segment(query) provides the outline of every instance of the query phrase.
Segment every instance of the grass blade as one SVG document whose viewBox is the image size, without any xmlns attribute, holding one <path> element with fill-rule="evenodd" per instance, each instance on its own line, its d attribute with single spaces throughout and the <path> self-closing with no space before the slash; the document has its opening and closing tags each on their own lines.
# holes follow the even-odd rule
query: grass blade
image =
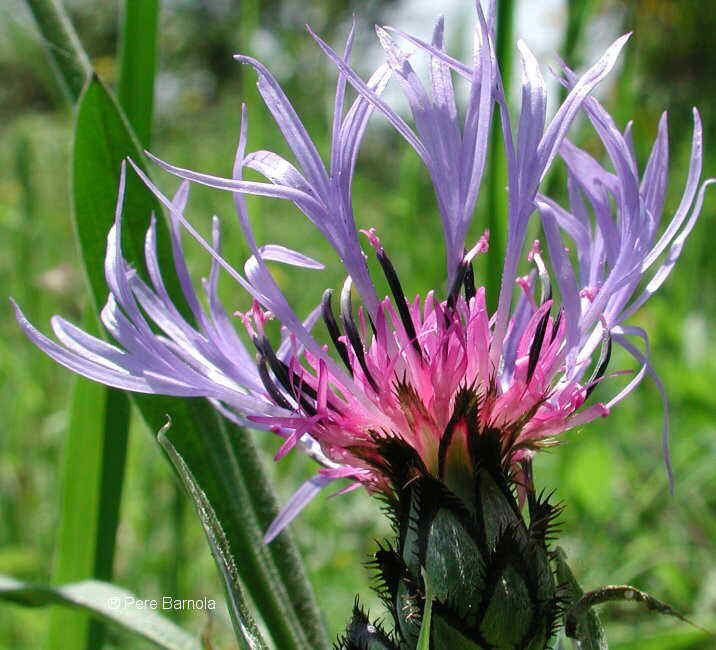
<svg viewBox="0 0 716 650">
<path fill-rule="evenodd" d="M 120 47 L 120 70 L 117 88 L 117 98 L 142 147 L 149 147 L 151 132 L 154 98 L 154 82 L 157 60 L 157 39 L 159 8 L 159 0 L 125 0 Z"/>
<path fill-rule="evenodd" d="M 36 22 L 44 40 L 46 55 L 58 81 L 70 103 L 74 104 L 79 97 L 91 73 L 91 64 L 70 21 L 63 8 L 60 0 L 25 0 Z"/>
<path fill-rule="evenodd" d="M 286 597 L 302 627 L 312 649 L 317 650 L 328 650 L 331 646 L 309 581 L 298 549 L 289 530 L 285 530 L 268 545 L 259 542 L 260 548 L 269 554 L 277 570 L 286 593 Z M 252 505 L 261 536 L 278 515 L 280 510 L 278 502 L 268 480 L 255 444 L 249 431 L 242 431 L 235 427 L 236 433 L 230 436 L 229 440 L 247 491 L 247 499 Z"/>
<path fill-rule="evenodd" d="M 499 117 L 496 113 L 493 117 L 493 125 L 489 151 L 489 157 L 487 174 L 488 212 L 488 226 L 490 233 L 490 244 L 487 254 L 485 283 L 488 306 L 491 312 L 496 309 L 499 295 L 506 245 L 507 219 L 508 211 L 506 186 L 508 185 L 506 160 L 501 140 L 503 136 Z M 514 0 L 502 0 L 498 3 L 496 53 L 506 94 L 511 84 L 513 42 Z"/>
<path fill-rule="evenodd" d="M 99 581 L 90 580 L 53 587 L 24 583 L 0 574 L 0 599 L 31 607 L 38 607 L 53 604 L 57 604 L 83 610 L 103 620 L 117 624 L 126 630 L 145 638 L 166 650 L 200 650 L 199 641 L 156 612 L 159 603 L 154 607 L 149 603 L 145 608 L 136 603 L 140 602 L 145 603 L 128 591 L 111 584 Z"/>
<path fill-rule="evenodd" d="M 241 578 L 274 640 L 276 647 L 288 650 L 322 647 L 310 642 L 279 571 L 269 546 L 262 543 L 263 530 L 248 484 L 253 481 L 261 482 L 270 490 L 263 470 L 254 451 L 250 456 L 239 456 L 235 451 L 236 440 L 246 441 L 246 448 L 253 448 L 249 433 L 222 419 L 205 399 L 180 399 L 137 395 L 137 403 L 155 430 L 159 430 L 166 422 L 166 414 L 171 413 L 173 426 L 167 437 L 193 473 L 196 482 L 207 496 L 227 537 L 228 548 L 239 569 Z"/>
</svg>

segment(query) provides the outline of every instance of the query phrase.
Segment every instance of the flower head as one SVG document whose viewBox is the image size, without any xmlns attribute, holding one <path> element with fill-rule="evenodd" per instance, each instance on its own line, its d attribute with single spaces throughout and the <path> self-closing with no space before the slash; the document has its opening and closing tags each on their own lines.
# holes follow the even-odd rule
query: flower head
<svg viewBox="0 0 716 650">
<path fill-rule="evenodd" d="M 39 333 L 16 308 L 21 328 L 47 354 L 74 371 L 108 385 L 139 392 L 208 397 L 225 416 L 241 424 L 267 429 L 284 437 L 278 458 L 298 444 L 323 465 L 318 475 L 298 491 L 267 535 L 274 537 L 321 487 L 342 476 L 376 491 L 390 491 L 382 449 L 386 440 L 399 441 L 413 451 L 424 471 L 456 490 L 479 462 L 479 440 L 488 434 L 499 439 L 505 463 L 512 468 L 563 432 L 609 413 L 648 373 L 657 378 L 650 363 L 646 332 L 623 322 L 651 296 L 669 274 L 700 211 L 707 182 L 699 185 L 702 158 L 701 125 L 696 111 L 691 165 L 681 204 L 662 234 L 657 237 L 664 201 L 668 161 L 666 118 L 662 119 L 649 161 L 640 178 L 628 128 L 623 134 L 590 92 L 608 75 L 629 35 L 620 37 L 581 78 L 565 67 L 562 82 L 570 91 L 549 124 L 546 120 L 546 89 L 537 61 L 524 43 L 519 43 L 523 71 L 521 112 L 515 143 L 494 49 L 494 6 L 485 17 L 478 1 L 474 65 L 463 64 L 444 52 L 442 18 L 438 21 L 430 43 L 388 28 L 377 31 L 387 59 L 365 83 L 349 66 L 353 29 L 342 57 L 310 32 L 338 70 L 330 165 L 326 167 L 296 112 L 265 65 L 246 56 L 235 57 L 257 71 L 259 91 L 296 159 L 298 167 L 271 151 L 245 152 L 247 122 L 245 108 L 232 178 L 222 178 L 173 166 L 151 156 L 158 165 L 186 180 L 171 200 L 134 168 L 168 210 L 175 269 L 196 324 L 190 324 L 171 302 L 158 265 L 154 219 L 146 234 L 147 283 L 123 259 L 120 243 L 125 170 L 123 166 L 115 225 L 109 233 L 105 268 L 110 295 L 101 318 L 116 345 L 92 337 L 58 316 L 51 321 L 59 344 Z M 377 109 L 407 141 L 425 164 L 433 182 L 445 240 L 447 292 L 406 298 L 397 272 L 375 229 L 357 231 L 350 192 L 357 153 L 370 115 Z M 263 195 L 290 201 L 317 227 L 343 261 L 347 275 L 335 316 L 331 290 L 304 320 L 296 316 L 268 270 L 266 260 L 317 270 L 323 265 L 303 254 L 277 245 L 257 245 L 250 224 L 243 194 Z M 474 285 L 473 266 L 488 246 L 488 232 L 466 252 L 466 239 L 479 191 L 494 109 L 502 120 L 509 181 L 508 241 L 497 311 L 489 314 L 484 289 Z M 190 181 L 232 191 L 242 230 L 252 253 L 240 273 L 221 256 L 219 220 L 214 217 L 212 242 L 205 241 L 184 217 Z M 642 366 L 625 388 L 606 403 L 587 404 L 594 387 L 605 378 L 613 342 L 625 348 Z M 251 309 L 238 317 L 255 346 L 255 357 L 245 348 L 217 295 L 217 279 L 222 268 L 254 298 Z M 212 255 L 211 275 L 204 285 L 209 310 L 204 310 L 191 282 L 182 250 L 182 227 Z M 608 154 L 613 173 L 565 138 L 578 111 L 585 111 Z M 568 169 L 569 208 L 539 193 L 539 185 L 558 154 Z M 431 59 L 431 92 L 427 91 L 390 33 L 407 38 Z M 526 256 L 534 268 L 526 277 L 517 274 L 531 215 L 541 218 L 548 260 L 535 241 Z M 415 130 L 380 98 L 391 76 L 404 91 L 414 119 Z M 370 277 L 361 242 L 372 247 L 392 294 L 380 300 Z M 459 124 L 452 76 L 464 77 L 470 89 L 463 124 Z M 332 340 L 334 352 L 318 343 L 309 331 L 321 319 Z M 282 323 L 283 340 L 276 347 L 264 331 L 267 318 Z M 665 260 L 635 299 L 644 275 L 666 251 Z M 243 180 L 244 166 L 263 174 L 267 182 Z M 358 97 L 344 114 L 346 85 L 354 87 Z M 356 288 L 363 304 L 354 310 L 352 288 Z M 565 249 L 565 238 L 576 255 L 576 267 Z M 644 352 L 633 343 L 641 338 Z"/>
</svg>

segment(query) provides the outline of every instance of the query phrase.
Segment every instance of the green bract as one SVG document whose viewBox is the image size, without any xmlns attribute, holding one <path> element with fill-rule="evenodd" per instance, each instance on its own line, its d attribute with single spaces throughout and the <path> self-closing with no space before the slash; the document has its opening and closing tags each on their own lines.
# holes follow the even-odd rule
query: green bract
<svg viewBox="0 0 716 650">
<path fill-rule="evenodd" d="M 346 650 L 367 648 L 415 649 L 418 640 L 426 601 L 426 587 L 420 571 L 422 567 L 432 588 L 431 649 L 436 650 L 510 649 L 541 650 L 547 647 L 559 621 L 561 597 L 550 562 L 548 541 L 560 508 L 535 495 L 528 480 L 526 485 L 518 485 L 512 460 L 517 448 L 505 442 L 504 432 L 495 429 L 479 430 L 474 416 L 464 418 L 470 428 L 467 436 L 472 472 L 462 463 L 446 464 L 442 480 L 429 473 L 413 449 L 395 438 L 381 440 L 381 471 L 389 478 L 393 492 L 385 498 L 387 513 L 393 521 L 396 538 L 380 547 L 371 562 L 379 574 L 378 590 L 392 616 L 395 628 L 390 638 L 357 607 L 339 648 Z M 463 443 L 457 438 L 443 451 L 447 460 L 458 453 L 457 445 Z M 464 403 L 468 412 L 480 401 L 466 389 Z M 527 496 L 527 521 L 520 511 L 518 491 Z"/>
</svg>

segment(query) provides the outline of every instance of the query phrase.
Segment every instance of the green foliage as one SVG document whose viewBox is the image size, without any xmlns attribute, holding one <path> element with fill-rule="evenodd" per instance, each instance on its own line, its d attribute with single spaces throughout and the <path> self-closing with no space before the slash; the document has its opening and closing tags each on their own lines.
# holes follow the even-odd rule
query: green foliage
<svg viewBox="0 0 716 650">
<path fill-rule="evenodd" d="M 146 603 L 130 592 L 110 584 L 92 580 L 52 587 L 29 584 L 0 575 L 0 600 L 8 601 L 30 607 L 40 607 L 50 604 L 56 604 L 66 607 L 79 608 L 151 641 L 164 650 L 199 650 L 199 641 L 186 633 L 170 621 L 155 612 L 157 604 Z"/>
<path fill-rule="evenodd" d="M 486 171 L 486 191 L 488 195 L 487 206 L 488 218 L 486 226 L 490 232 L 490 247 L 487 254 L 485 284 L 488 307 L 491 312 L 496 309 L 500 290 L 500 283 L 507 242 L 506 226 L 508 213 L 508 205 L 506 187 L 508 183 L 507 178 L 506 159 L 502 145 L 503 135 L 499 114 L 495 111 L 492 134 L 490 143 L 488 165 Z M 510 88 L 512 74 L 514 45 L 513 30 L 515 4 L 514 0 L 502 0 L 498 5 L 496 54 L 503 77 L 504 88 Z"/>
<path fill-rule="evenodd" d="M 432 607 L 434 597 L 430 580 L 424 568 L 421 568 L 421 574 L 425 588 L 425 606 L 422 614 L 420 630 L 417 645 L 417 650 L 430 650 Z"/>
<path fill-rule="evenodd" d="M 118 100 L 137 138 L 142 146 L 148 146 L 150 141 L 154 100 L 154 83 L 157 55 L 157 40 L 159 9 L 159 0 L 125 0 L 120 51 L 120 73 L 117 91 Z"/>
<path fill-rule="evenodd" d="M 56 80 L 61 86 L 68 100 L 73 104 L 79 97 L 91 71 L 89 60 L 83 49 L 76 33 L 62 6 L 61 0 L 25 0 L 40 30 L 41 35 L 45 40 L 45 50 L 50 66 L 54 69 Z"/>
</svg>

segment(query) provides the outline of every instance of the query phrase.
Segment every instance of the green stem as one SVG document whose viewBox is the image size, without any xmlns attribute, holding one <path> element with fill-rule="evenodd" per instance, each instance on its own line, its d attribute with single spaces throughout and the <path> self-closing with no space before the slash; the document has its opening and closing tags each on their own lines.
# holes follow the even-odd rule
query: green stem
<svg viewBox="0 0 716 650">
<path fill-rule="evenodd" d="M 36 21 L 45 45 L 45 51 L 50 64 L 70 104 L 74 104 L 78 98 L 91 73 L 91 65 L 88 57 L 62 5 L 61 0 L 26 0 L 27 5 Z"/>
<path fill-rule="evenodd" d="M 508 182 L 505 155 L 501 140 L 503 136 L 499 116 L 495 115 L 493 119 L 493 126 L 490 144 L 487 177 L 488 205 L 488 227 L 490 231 L 490 244 L 486 260 L 487 275 L 485 283 L 489 310 L 495 311 L 500 288 L 506 244 L 506 229 L 508 209 L 508 196 L 506 188 Z M 509 92 L 512 68 L 514 5 L 513 0 L 503 0 L 498 3 L 496 53 L 502 76 L 505 92 Z"/>
<path fill-rule="evenodd" d="M 159 8 L 159 0 L 125 0 L 120 46 L 120 72 L 117 87 L 117 98 L 141 145 L 148 148 L 150 142 L 154 99 L 154 83 L 157 61 L 157 47 Z"/>
</svg>

